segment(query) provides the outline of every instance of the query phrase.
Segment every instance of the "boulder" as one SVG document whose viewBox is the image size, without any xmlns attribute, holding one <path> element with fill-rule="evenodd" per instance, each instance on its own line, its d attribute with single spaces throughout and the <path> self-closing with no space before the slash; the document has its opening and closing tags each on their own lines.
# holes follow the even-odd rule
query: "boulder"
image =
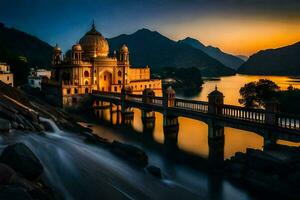
<svg viewBox="0 0 300 200">
<path fill-rule="evenodd" d="M 85 137 L 86 137 L 84 141 L 91 144 L 99 144 L 104 145 L 106 146 L 112 144 L 109 142 L 110 141 L 106 139 L 95 134 L 89 133 L 85 133 Z"/>
<path fill-rule="evenodd" d="M 153 166 L 148 166 L 146 169 L 150 174 L 160 179 L 162 179 L 162 174 L 160 168 Z"/>
<path fill-rule="evenodd" d="M 148 157 L 144 151 L 134 146 L 125 144 L 115 141 L 111 144 L 111 151 L 118 156 L 119 156 L 125 159 L 130 162 L 132 162 L 142 167 L 143 167 L 147 166 L 148 162 Z"/>
<path fill-rule="evenodd" d="M 6 185 L 10 183 L 14 176 L 16 176 L 16 173 L 12 168 L 5 164 L 1 163 L 0 164 L 0 185 Z"/>
<path fill-rule="evenodd" d="M 7 133 L 10 131 L 11 127 L 11 125 L 9 121 L 5 119 L 0 118 L 0 133 L 4 133 L 2 132 Z"/>
<path fill-rule="evenodd" d="M 12 186 L 8 185 L 10 186 L 2 186 L 0 189 L 0 199 L 7 200 L 32 200 L 31 196 L 25 191 L 26 190 L 20 187 Z"/>
<path fill-rule="evenodd" d="M 7 146 L 2 153 L 0 157 L 0 162 L 4 163 L 8 165 L 16 171 L 23 175 L 26 178 L 30 180 L 34 180 L 38 178 L 39 178 L 43 171 L 43 167 L 39 160 L 38 159 L 28 147 L 22 143 L 15 143 L 17 144 Z"/>
</svg>

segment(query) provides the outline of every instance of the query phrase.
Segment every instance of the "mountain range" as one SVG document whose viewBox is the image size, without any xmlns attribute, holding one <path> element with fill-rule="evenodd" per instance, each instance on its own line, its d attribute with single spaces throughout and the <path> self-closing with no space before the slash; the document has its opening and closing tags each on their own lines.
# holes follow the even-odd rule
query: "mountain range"
<svg viewBox="0 0 300 200">
<path fill-rule="evenodd" d="M 153 70 L 156 71 L 164 67 L 170 67 L 185 68 L 196 67 L 201 70 L 202 76 L 211 76 L 232 75 L 236 72 L 234 70 L 226 66 L 214 58 L 211 57 L 201 50 L 186 44 L 176 42 L 166 37 L 155 31 L 151 31 L 147 29 L 141 29 L 134 33 L 129 35 L 123 34 L 113 38 L 108 39 L 111 51 L 119 49 L 119 47 L 126 43 L 129 48 L 130 52 L 131 65 L 136 66 L 143 66 L 150 65 Z"/>
<path fill-rule="evenodd" d="M 296 76 L 300 76 L 300 42 L 291 45 L 275 49 L 262 50 L 257 53 L 253 55 L 238 69 L 238 73 L 244 74 L 259 75 L 281 75 Z"/>
<path fill-rule="evenodd" d="M 5 27 L 4 23 L 0 23 L 0 62 L 5 62 L 11 66 L 11 70 L 14 74 L 15 78 L 14 79 L 16 85 L 21 84 L 27 81 L 27 77 L 30 67 L 34 67 L 39 66 L 46 67 L 50 65 L 52 55 L 53 51 L 53 47 L 47 43 L 41 40 L 36 37 L 21 31 L 14 28 Z"/>
<path fill-rule="evenodd" d="M 177 42 L 189 45 L 197 49 L 199 49 L 201 50 L 210 56 L 214 58 L 219 61 L 226 66 L 235 70 L 239 68 L 244 62 L 245 61 L 237 56 L 236 56 L 226 53 L 225 53 L 218 48 L 216 47 L 210 46 L 206 46 L 199 41 L 193 38 L 188 37 L 186 38 Z"/>
</svg>

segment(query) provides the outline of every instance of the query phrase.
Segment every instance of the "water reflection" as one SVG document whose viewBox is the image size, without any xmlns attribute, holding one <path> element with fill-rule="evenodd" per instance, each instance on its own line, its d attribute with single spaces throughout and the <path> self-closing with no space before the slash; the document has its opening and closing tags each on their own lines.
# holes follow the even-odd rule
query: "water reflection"
<svg viewBox="0 0 300 200">
<path fill-rule="evenodd" d="M 260 79 L 269 79 L 277 83 L 282 89 L 286 89 L 291 83 L 295 88 L 300 88 L 300 82 L 295 79 L 287 77 L 271 76 L 255 76 L 235 75 L 237 76 L 223 77 L 218 80 L 214 80 L 206 81 L 200 93 L 195 97 L 188 97 L 184 96 L 184 98 L 188 98 L 207 101 L 207 96 L 215 87 L 217 85 L 219 90 L 222 91 L 225 97 L 225 104 L 239 105 L 238 101 L 239 97 L 239 89 L 245 84 L 252 81 L 256 81 Z M 179 126 L 178 134 L 176 132 L 176 139 L 177 139 L 175 147 L 207 159 L 210 154 L 209 149 L 209 144 L 211 144 L 208 140 L 208 125 L 201 121 L 180 117 L 178 118 Z M 229 158 L 239 151 L 241 152 L 245 152 L 247 148 L 263 149 L 264 141 L 263 137 L 251 132 L 232 128 L 225 127 L 224 149 L 223 151 L 225 159 Z M 142 120 L 142 111 L 138 109 L 133 109 L 134 117 L 126 122 L 128 122 L 126 126 L 138 133 L 143 133 L 142 136 L 148 140 L 152 140 L 158 143 L 162 144 L 166 143 L 163 125 L 163 115 L 160 113 L 155 113 L 155 117 L 148 123 Z M 120 108 L 114 106 L 111 113 L 110 109 L 99 110 L 97 114 L 98 117 L 114 125 L 118 125 L 122 126 L 122 117 L 120 113 Z M 278 143 L 296 146 L 299 146 L 299 143 L 294 143 L 283 141 L 278 141 Z M 181 97 L 186 94 L 179 91 L 180 92 L 175 95 Z M 194 91 L 191 93 L 195 94 Z"/>
<path fill-rule="evenodd" d="M 110 123 L 115 126 L 119 126 L 124 128 L 131 129 L 135 132 L 148 140 L 152 140 L 161 144 L 166 144 L 170 147 L 175 147 L 184 151 L 206 158 L 211 154 L 209 144 L 215 146 L 220 143 L 223 150 L 217 149 L 215 150 L 222 153 L 224 158 L 229 158 L 235 154 L 235 152 L 240 151 L 245 152 L 247 148 L 253 148 L 262 149 L 263 145 L 263 138 L 256 134 L 232 128 L 225 128 L 225 137 L 223 141 L 217 141 L 217 144 L 213 143 L 208 140 L 208 125 L 203 122 L 183 117 L 178 117 L 179 125 L 179 129 L 167 134 L 163 127 L 163 115 L 160 113 L 155 113 L 155 117 L 150 125 L 144 122 L 143 123 L 141 110 L 137 109 L 133 109 L 134 115 L 128 124 L 122 124 L 122 116 L 120 111 L 118 113 L 115 105 L 112 112 L 108 109 L 96 110 L 97 115 L 100 119 Z M 166 136 L 170 136 L 167 139 Z"/>
</svg>

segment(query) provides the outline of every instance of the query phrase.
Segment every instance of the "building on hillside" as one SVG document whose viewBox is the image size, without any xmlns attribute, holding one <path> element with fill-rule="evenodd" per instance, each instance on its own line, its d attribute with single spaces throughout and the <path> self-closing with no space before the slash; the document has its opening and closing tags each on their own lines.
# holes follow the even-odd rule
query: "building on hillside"
<svg viewBox="0 0 300 200">
<path fill-rule="evenodd" d="M 50 79 L 51 77 L 51 71 L 43 69 L 37 69 L 31 68 L 30 73 L 30 75 L 28 77 L 28 85 L 33 88 L 37 88 L 41 90 L 41 84 L 43 79 L 45 78 Z"/>
<path fill-rule="evenodd" d="M 13 81 L 14 81 L 13 77 L 14 78 L 12 73 L 10 71 L 10 66 L 5 63 L 0 63 L 0 81 L 1 81 L 11 86 L 13 86 Z"/>
<path fill-rule="evenodd" d="M 123 87 L 129 87 L 134 93 L 143 91 L 146 88 L 150 88 L 154 90 L 161 90 L 162 85 L 161 80 L 150 78 L 150 68 L 147 66 L 143 68 L 132 68 L 130 62 L 129 49 L 125 44 L 117 51 L 113 51 L 113 53 L 109 53 L 109 45 L 107 41 L 98 30 L 97 32 L 94 22 L 90 31 L 89 31 L 63 56 L 60 48 L 56 45 L 54 50 L 52 63 L 53 67 L 51 79 L 44 83 L 43 82 L 43 87 L 48 97 L 54 100 L 59 95 L 61 102 L 57 102 L 63 107 L 67 107 L 71 106 L 77 102 L 81 95 L 90 93 L 94 90 L 98 91 L 115 92 L 120 92 Z"/>
</svg>

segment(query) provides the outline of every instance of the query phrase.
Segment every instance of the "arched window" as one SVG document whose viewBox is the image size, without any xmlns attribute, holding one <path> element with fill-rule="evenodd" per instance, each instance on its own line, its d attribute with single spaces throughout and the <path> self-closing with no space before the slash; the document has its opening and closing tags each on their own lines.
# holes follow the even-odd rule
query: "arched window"
<svg viewBox="0 0 300 200">
<path fill-rule="evenodd" d="M 78 93 L 78 89 L 76 87 L 74 90 L 75 95 L 76 94 Z"/>
<path fill-rule="evenodd" d="M 89 77 L 89 72 L 88 71 L 84 71 L 84 77 Z"/>
<path fill-rule="evenodd" d="M 122 72 L 120 71 L 118 71 L 118 76 L 121 77 L 122 76 Z"/>
<path fill-rule="evenodd" d="M 87 79 L 85 82 L 85 85 L 88 85 L 89 83 Z"/>
</svg>

